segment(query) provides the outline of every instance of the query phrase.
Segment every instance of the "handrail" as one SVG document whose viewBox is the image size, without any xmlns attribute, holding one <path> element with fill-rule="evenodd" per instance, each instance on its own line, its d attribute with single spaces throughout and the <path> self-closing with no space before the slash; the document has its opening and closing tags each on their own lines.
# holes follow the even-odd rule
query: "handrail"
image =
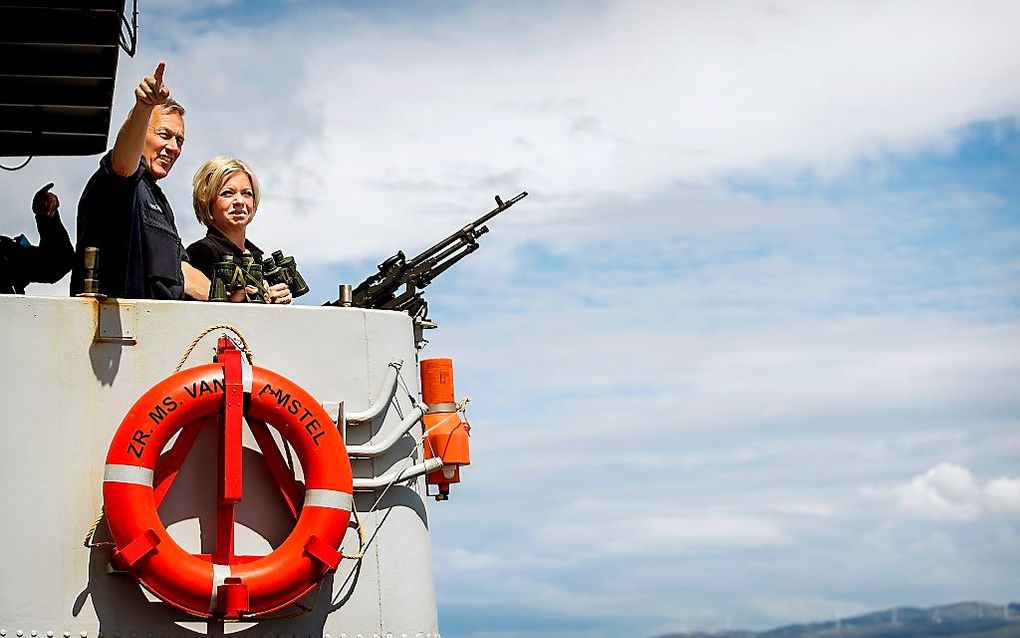
<svg viewBox="0 0 1020 638">
<path fill-rule="evenodd" d="M 411 410 L 411 411 L 397 427 L 391 429 L 387 435 L 378 442 L 358 445 L 348 445 L 346 449 L 350 457 L 361 458 L 376 456 L 388 450 L 421 419 L 428 409 L 424 404 L 420 404 Z"/>
<path fill-rule="evenodd" d="M 354 490 L 365 491 L 384 487 L 438 470 L 442 467 L 444 461 L 439 457 L 433 457 L 421 462 L 410 465 L 401 470 L 394 470 L 380 476 L 369 478 L 354 478 L 353 483 Z"/>
<path fill-rule="evenodd" d="M 359 412 L 352 412 L 345 415 L 346 420 L 348 424 L 365 422 L 373 419 L 381 413 L 392 398 L 395 392 L 397 384 L 398 374 L 403 364 L 403 359 L 395 358 L 389 362 L 386 376 L 381 385 L 378 397 L 367 409 Z"/>
</svg>

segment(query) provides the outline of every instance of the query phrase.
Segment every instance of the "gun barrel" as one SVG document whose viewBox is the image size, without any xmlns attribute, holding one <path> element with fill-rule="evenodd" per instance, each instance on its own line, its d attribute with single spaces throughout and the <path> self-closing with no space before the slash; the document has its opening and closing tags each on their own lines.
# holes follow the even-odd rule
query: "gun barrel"
<svg viewBox="0 0 1020 638">
<path fill-rule="evenodd" d="M 498 196 L 494 197 L 497 203 L 497 207 L 482 217 L 476 220 L 472 224 L 472 226 L 479 226 L 483 224 L 493 217 L 505 210 L 528 195 L 527 191 L 523 191 L 509 200 L 504 201 Z"/>
<path fill-rule="evenodd" d="M 465 226 L 461 229 L 407 261 L 412 267 L 433 256 L 444 249 L 450 244 L 457 241 L 465 236 L 476 232 L 478 228 L 528 195 L 527 191 L 523 191 L 511 199 L 504 201 L 496 195 L 497 207 Z"/>
<path fill-rule="evenodd" d="M 497 194 L 495 208 L 409 260 L 402 251 L 380 263 L 377 272 L 369 276 L 351 291 L 351 303 L 356 307 L 407 311 L 414 316 L 423 311 L 427 313 L 427 305 L 420 290 L 429 285 L 436 277 L 479 248 L 477 238 L 489 231 L 486 222 L 527 196 L 528 192 L 524 191 L 504 202 Z M 338 299 L 323 305 L 346 305 L 346 300 Z M 403 293 L 397 292 L 401 286 L 407 287 Z"/>
</svg>

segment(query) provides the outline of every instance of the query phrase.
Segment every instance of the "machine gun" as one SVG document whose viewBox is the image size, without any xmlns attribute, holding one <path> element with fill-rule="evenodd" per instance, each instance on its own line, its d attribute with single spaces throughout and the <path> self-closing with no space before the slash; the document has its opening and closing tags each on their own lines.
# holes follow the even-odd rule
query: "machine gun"
<svg viewBox="0 0 1020 638">
<path fill-rule="evenodd" d="M 354 288 L 348 301 L 341 292 L 341 298 L 326 304 L 336 306 L 352 306 L 361 308 L 394 310 L 407 312 L 413 317 L 424 317 L 427 313 L 427 303 L 424 299 L 422 290 L 437 277 L 459 261 L 479 248 L 477 239 L 488 231 L 486 222 L 527 196 L 528 192 L 522 192 L 507 201 L 495 196 L 497 207 L 426 250 L 408 260 L 402 250 L 378 265 L 378 272 L 368 277 Z M 404 292 L 398 292 L 403 285 Z"/>
</svg>

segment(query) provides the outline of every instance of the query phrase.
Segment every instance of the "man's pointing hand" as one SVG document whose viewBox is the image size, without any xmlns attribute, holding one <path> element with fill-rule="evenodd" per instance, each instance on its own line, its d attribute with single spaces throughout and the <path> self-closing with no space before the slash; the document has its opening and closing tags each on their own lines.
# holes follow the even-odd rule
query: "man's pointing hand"
<svg viewBox="0 0 1020 638">
<path fill-rule="evenodd" d="M 170 95 L 170 89 L 164 85 L 163 78 L 165 70 L 165 61 L 160 61 L 153 75 L 145 77 L 135 90 L 136 103 L 151 107 L 164 104 Z"/>
</svg>

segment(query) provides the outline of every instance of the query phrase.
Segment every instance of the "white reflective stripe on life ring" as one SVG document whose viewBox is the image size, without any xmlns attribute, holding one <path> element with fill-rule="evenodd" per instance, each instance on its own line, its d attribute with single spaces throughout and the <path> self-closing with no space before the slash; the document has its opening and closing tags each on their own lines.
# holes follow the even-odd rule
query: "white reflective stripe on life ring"
<svg viewBox="0 0 1020 638">
<path fill-rule="evenodd" d="M 353 496 L 349 493 L 336 490 L 315 488 L 305 490 L 304 506 L 312 506 L 328 508 L 346 511 L 351 511 L 353 506 Z"/>
<path fill-rule="evenodd" d="M 243 393 L 249 394 L 252 392 L 253 382 L 253 376 L 252 365 L 248 360 L 244 353 L 242 351 L 241 360 L 241 380 Z"/>
<path fill-rule="evenodd" d="M 213 563 L 212 565 L 213 569 L 212 588 L 210 599 L 210 612 L 217 612 L 218 598 L 218 587 L 224 584 L 226 579 L 231 576 L 231 569 L 229 565 L 224 565 Z"/>
<path fill-rule="evenodd" d="M 141 485 L 149 487 L 153 487 L 154 471 L 149 468 L 139 466 L 118 464 L 106 464 L 104 472 L 104 482 L 124 483 Z"/>
</svg>

